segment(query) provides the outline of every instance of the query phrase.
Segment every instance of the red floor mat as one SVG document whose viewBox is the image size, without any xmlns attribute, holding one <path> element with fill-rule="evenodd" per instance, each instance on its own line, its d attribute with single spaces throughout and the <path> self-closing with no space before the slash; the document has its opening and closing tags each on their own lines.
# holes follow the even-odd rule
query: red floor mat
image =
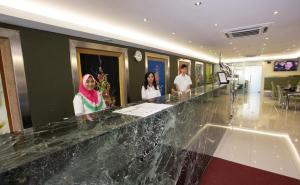
<svg viewBox="0 0 300 185">
<path fill-rule="evenodd" d="M 239 164 L 217 158 L 213 158 L 206 170 L 201 178 L 199 185 L 300 185 L 300 180 L 299 180 L 281 175 L 266 171 Z"/>
</svg>

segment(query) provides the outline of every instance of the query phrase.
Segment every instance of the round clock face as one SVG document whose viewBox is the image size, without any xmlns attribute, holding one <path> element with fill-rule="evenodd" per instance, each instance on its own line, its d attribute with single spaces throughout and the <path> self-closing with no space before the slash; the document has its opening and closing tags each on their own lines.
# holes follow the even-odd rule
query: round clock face
<svg viewBox="0 0 300 185">
<path fill-rule="evenodd" d="M 141 62 L 143 57 L 141 51 L 137 50 L 134 55 L 135 59 L 139 62 Z"/>
</svg>

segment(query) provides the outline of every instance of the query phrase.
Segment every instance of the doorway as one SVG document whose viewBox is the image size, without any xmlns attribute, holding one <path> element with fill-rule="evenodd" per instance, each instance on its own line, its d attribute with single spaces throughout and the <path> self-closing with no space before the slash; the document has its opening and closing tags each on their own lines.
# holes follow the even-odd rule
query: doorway
<svg viewBox="0 0 300 185">
<path fill-rule="evenodd" d="M 263 66 L 245 66 L 245 76 L 244 74 L 245 80 L 249 81 L 248 82 L 248 90 L 250 93 L 254 93 L 255 92 L 260 93 L 261 85 L 262 67 Z"/>
</svg>

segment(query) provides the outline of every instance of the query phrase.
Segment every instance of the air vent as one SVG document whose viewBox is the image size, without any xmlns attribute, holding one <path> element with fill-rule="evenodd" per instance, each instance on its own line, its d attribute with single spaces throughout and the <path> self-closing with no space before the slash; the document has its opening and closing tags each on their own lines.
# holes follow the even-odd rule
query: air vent
<svg viewBox="0 0 300 185">
<path fill-rule="evenodd" d="M 222 31 L 228 39 L 229 38 L 236 38 L 252 36 L 257 36 L 266 33 L 268 31 L 269 27 L 272 23 L 263 23 L 265 24 L 255 25 L 249 26 L 236 28 L 230 29 L 229 29 Z"/>
<path fill-rule="evenodd" d="M 261 56 L 259 55 L 251 54 L 253 55 L 249 54 L 251 55 L 246 55 L 243 57 L 249 58 Z"/>
</svg>

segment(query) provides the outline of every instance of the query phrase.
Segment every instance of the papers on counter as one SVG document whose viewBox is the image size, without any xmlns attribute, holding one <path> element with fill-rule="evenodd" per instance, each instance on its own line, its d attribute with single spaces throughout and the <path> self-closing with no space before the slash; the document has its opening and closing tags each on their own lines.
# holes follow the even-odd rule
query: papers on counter
<svg viewBox="0 0 300 185">
<path fill-rule="evenodd" d="M 153 103 L 143 103 L 141 104 L 125 108 L 118 110 L 112 112 L 114 113 L 118 113 L 122 114 L 135 116 L 142 117 L 146 117 L 153 114 L 170 107 L 174 105 L 161 104 Z"/>
</svg>

